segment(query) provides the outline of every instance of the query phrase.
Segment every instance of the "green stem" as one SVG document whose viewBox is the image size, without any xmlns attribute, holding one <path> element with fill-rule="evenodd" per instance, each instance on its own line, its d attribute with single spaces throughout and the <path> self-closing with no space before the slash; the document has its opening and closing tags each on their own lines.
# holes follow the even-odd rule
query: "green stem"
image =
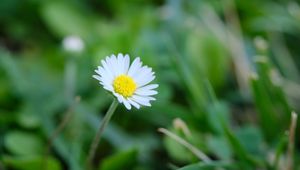
<svg viewBox="0 0 300 170">
<path fill-rule="evenodd" d="M 63 118 L 59 124 L 49 138 L 47 144 L 44 155 L 42 162 L 42 166 L 41 169 L 46 170 L 48 169 L 48 158 L 50 149 L 54 141 L 59 135 L 66 126 L 70 121 L 72 117 L 77 104 L 80 102 L 80 97 L 76 97 L 69 109 L 64 113 L 64 117 Z M 0 168 L 1 170 L 1 166 Z"/>
<path fill-rule="evenodd" d="M 93 141 L 90 148 L 86 164 L 87 166 L 86 170 L 87 169 L 91 169 L 92 165 L 92 161 L 96 151 L 102 135 L 105 128 L 110 120 L 118 105 L 118 103 L 117 99 L 114 99 L 114 100 L 110 106 L 110 107 L 106 114 L 102 120 L 101 124 Z"/>
<path fill-rule="evenodd" d="M 74 57 L 75 56 L 69 56 L 67 59 L 65 66 L 65 94 L 66 100 L 68 104 L 72 103 L 73 100 L 75 96 L 75 92 L 76 78 L 76 61 Z"/>
</svg>

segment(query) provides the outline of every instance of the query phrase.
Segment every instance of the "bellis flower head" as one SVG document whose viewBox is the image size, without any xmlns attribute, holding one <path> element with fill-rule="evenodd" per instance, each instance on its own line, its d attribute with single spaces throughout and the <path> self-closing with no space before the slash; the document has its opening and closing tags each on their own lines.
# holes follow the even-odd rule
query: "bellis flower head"
<svg viewBox="0 0 300 170">
<path fill-rule="evenodd" d="M 119 103 L 123 103 L 129 111 L 133 106 L 138 109 L 142 106 L 151 106 L 150 101 L 156 100 L 153 96 L 157 94 L 156 88 L 158 87 L 158 84 L 150 84 L 155 78 L 155 74 L 150 67 L 142 65 L 139 57 L 135 58 L 130 66 L 130 58 L 128 54 L 124 55 L 120 53 L 117 56 L 115 55 L 108 56 L 100 62 L 102 65 L 97 67 L 99 68 L 94 71 L 98 74 L 92 76 L 96 79 L 100 81 L 99 82 L 104 88 L 110 92 L 118 99 Z"/>
</svg>

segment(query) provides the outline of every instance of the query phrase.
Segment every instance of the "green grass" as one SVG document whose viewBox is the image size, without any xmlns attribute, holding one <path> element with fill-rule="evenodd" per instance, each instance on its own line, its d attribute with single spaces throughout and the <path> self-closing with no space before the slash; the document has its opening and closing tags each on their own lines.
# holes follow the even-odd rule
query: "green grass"
<svg viewBox="0 0 300 170">
<path fill-rule="evenodd" d="M 120 1 L 116 0 L 90 1 L 79 0 L 61 1 L 52 0 L 34 1 L 3 0 L 0 5 L 0 169 L 9 170 L 38 170 L 41 166 L 48 140 L 67 113 L 71 115 L 67 124 L 54 139 L 49 151 L 47 169 L 56 170 L 64 169 L 77 170 L 84 169 L 89 147 L 103 117 L 113 99 L 92 77 L 94 70 L 105 56 L 120 53 L 128 53 L 132 59 L 139 56 L 145 65 L 152 67 L 156 74 L 155 83 L 159 83 L 157 100 L 149 107 L 127 111 L 123 105 L 119 106 L 104 133 L 93 163 L 95 169 L 104 170 L 144 170 L 192 170 L 229 169 L 296 170 L 300 168 L 299 159 L 300 136 L 298 127 L 294 136 L 289 135 L 292 110 L 299 113 L 300 91 L 300 46 L 300 5 L 295 1 L 254 0 L 250 1 L 234 0 L 219 1 L 213 0 L 163 0 L 141 1 L 136 0 Z M 86 47 L 79 53 L 67 51 L 62 45 L 63 38 L 73 35 L 81 37 Z M 185 141 L 193 148 L 204 153 L 212 161 L 204 162 L 188 148 L 176 140 L 158 132 L 157 128 L 165 128 Z M 288 153 L 288 148 L 293 146 L 295 141 L 293 151 Z M 75 97 L 81 101 L 74 103 Z"/>
</svg>

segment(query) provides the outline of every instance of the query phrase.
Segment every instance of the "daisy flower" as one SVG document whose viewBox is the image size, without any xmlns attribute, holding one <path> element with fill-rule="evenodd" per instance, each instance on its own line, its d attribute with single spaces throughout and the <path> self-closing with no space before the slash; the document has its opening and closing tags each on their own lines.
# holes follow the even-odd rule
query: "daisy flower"
<svg viewBox="0 0 300 170">
<path fill-rule="evenodd" d="M 113 55 L 107 57 L 101 61 L 102 66 L 98 66 L 98 68 L 94 71 L 98 74 L 92 76 L 99 81 L 103 88 L 109 91 L 118 99 L 119 103 L 123 103 L 129 111 L 133 106 L 138 109 L 142 106 L 151 106 L 150 101 L 155 100 L 152 96 L 157 94 L 156 88 L 158 87 L 158 84 L 148 84 L 155 79 L 155 74 L 150 67 L 146 66 L 142 66 L 142 62 L 141 62 L 139 57 L 135 58 L 130 66 L 130 58 L 128 54 L 124 55 L 120 53 L 117 56 Z"/>
</svg>

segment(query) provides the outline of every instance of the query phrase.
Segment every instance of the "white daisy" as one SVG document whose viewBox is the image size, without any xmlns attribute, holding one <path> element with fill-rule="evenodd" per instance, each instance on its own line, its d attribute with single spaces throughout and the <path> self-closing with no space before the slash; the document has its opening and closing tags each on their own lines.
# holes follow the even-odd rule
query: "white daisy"
<svg viewBox="0 0 300 170">
<path fill-rule="evenodd" d="M 157 100 L 152 96 L 157 94 L 157 90 L 153 90 L 158 87 L 158 84 L 148 84 L 155 79 L 155 75 L 151 68 L 147 66 L 142 66 L 142 62 L 141 62 L 139 57 L 134 60 L 130 67 L 130 58 L 128 54 L 124 55 L 120 53 L 116 56 L 112 55 L 101 61 L 102 66 L 98 66 L 98 68 L 94 71 L 98 74 L 92 76 L 101 82 L 99 82 L 103 87 L 103 88 L 111 92 L 118 99 L 119 103 L 123 103 L 128 110 L 130 110 L 132 105 L 138 109 L 142 106 L 151 106 L 150 101 Z"/>
</svg>

